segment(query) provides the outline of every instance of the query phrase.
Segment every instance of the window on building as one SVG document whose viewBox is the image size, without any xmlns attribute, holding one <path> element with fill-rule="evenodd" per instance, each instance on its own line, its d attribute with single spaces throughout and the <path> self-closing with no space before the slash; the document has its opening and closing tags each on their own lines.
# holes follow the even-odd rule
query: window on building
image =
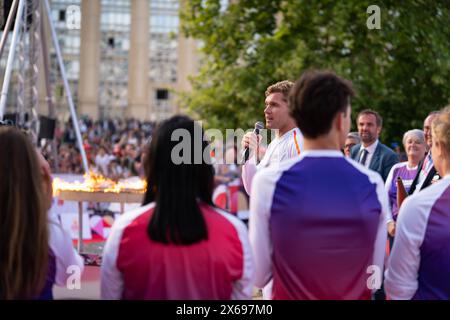
<svg viewBox="0 0 450 320">
<path fill-rule="evenodd" d="M 62 9 L 63 10 L 59 10 L 59 14 L 58 19 L 59 21 L 64 22 L 66 19 L 66 11 Z"/>
<path fill-rule="evenodd" d="M 167 89 L 157 89 L 156 92 L 156 99 L 159 100 L 168 100 L 169 98 L 169 93 Z"/>
<path fill-rule="evenodd" d="M 112 48 L 116 47 L 115 46 L 115 39 L 114 37 L 110 37 L 109 39 L 108 37 L 108 46 Z"/>
<path fill-rule="evenodd" d="M 131 2 L 135 0 L 101 0 L 100 33 L 101 31 L 101 55 L 99 93 L 100 117 L 104 117 L 108 118 L 121 116 L 128 103 L 127 99 L 128 71 L 128 56 L 131 21 Z"/>
</svg>

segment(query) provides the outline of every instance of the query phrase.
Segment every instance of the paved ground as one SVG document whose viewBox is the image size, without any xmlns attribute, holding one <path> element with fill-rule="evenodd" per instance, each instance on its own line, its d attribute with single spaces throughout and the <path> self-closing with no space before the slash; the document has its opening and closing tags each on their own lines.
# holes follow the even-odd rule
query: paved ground
<svg viewBox="0 0 450 320">
<path fill-rule="evenodd" d="M 82 275 L 81 284 L 81 289 L 70 289 L 63 287 L 54 287 L 53 291 L 55 299 L 90 299 L 96 300 L 100 299 L 100 267 L 96 266 L 85 266 L 85 269 Z M 101 242 L 97 243 L 85 243 L 84 248 L 84 252 L 90 254 L 101 255 L 103 249 L 104 243 Z M 253 295 L 253 300 L 258 300 L 262 299 L 261 291 L 255 288 Z"/>
<path fill-rule="evenodd" d="M 55 299 L 100 299 L 100 267 L 92 266 L 85 266 L 81 281 L 81 289 L 76 289 L 70 290 L 66 288 L 54 286 L 53 292 Z"/>
<path fill-rule="evenodd" d="M 96 300 L 100 299 L 100 267 L 92 266 L 86 266 L 81 281 L 81 289 L 76 289 L 70 290 L 66 288 L 58 287 L 55 286 L 53 290 L 55 300 L 56 299 L 81 299 Z M 253 300 L 259 300 L 262 298 L 260 290 L 254 289 Z"/>
</svg>

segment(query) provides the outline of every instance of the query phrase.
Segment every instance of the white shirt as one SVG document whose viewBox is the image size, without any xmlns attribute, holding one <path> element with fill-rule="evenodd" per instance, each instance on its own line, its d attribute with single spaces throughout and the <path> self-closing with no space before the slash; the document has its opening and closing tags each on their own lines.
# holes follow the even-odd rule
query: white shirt
<svg viewBox="0 0 450 320">
<path fill-rule="evenodd" d="M 102 174 L 104 175 L 108 175 L 108 167 L 109 163 L 116 157 L 106 154 L 105 153 L 102 157 L 99 153 L 95 158 L 95 162 L 96 166 L 100 169 Z"/>
<path fill-rule="evenodd" d="M 412 299 L 420 288 L 419 277 L 423 267 L 432 258 L 436 261 L 440 261 L 438 256 L 432 254 L 424 248 L 424 243 L 429 249 L 430 245 L 437 247 L 436 251 L 443 255 L 448 255 L 448 244 L 445 239 L 440 238 L 431 240 L 426 238 L 433 235 L 442 234 L 443 228 L 447 228 L 446 222 L 449 220 L 430 221 L 433 217 L 440 216 L 440 218 L 448 216 L 448 211 L 443 210 L 441 205 L 440 210 L 435 207 L 438 202 L 449 195 L 445 193 L 450 187 L 450 175 L 446 175 L 443 179 L 417 194 L 407 197 L 401 207 L 397 222 L 397 227 L 394 245 L 389 258 L 387 270 L 385 273 L 385 290 L 389 297 L 394 300 L 401 300 Z M 443 274 L 449 272 L 445 269 L 441 269 Z M 442 261 L 438 263 L 442 266 Z M 435 291 L 439 292 L 439 288 Z"/>
<path fill-rule="evenodd" d="M 79 271 L 77 274 L 81 275 L 84 269 L 84 260 L 73 247 L 72 240 L 70 236 L 62 227 L 56 215 L 49 213 L 49 220 L 48 224 L 50 237 L 49 241 L 49 245 L 56 259 L 56 267 L 55 284 L 59 286 L 66 286 L 67 279 L 76 272 Z M 79 269 L 75 270 L 75 268 Z"/>
<path fill-rule="evenodd" d="M 362 150 L 364 150 L 364 149 L 368 151 L 368 153 L 364 167 L 369 168 L 374 153 L 376 149 L 379 142 L 378 138 L 374 143 L 367 147 L 364 147 L 361 143 L 361 146 L 358 154 L 361 156 L 357 159 L 357 162 L 361 163 L 361 159 L 363 155 Z"/>
<path fill-rule="evenodd" d="M 260 163 L 256 166 L 256 158 L 254 154 L 243 166 L 242 171 L 242 177 L 245 190 L 250 196 L 251 190 L 251 186 L 253 178 L 257 170 L 277 164 L 284 160 L 298 156 L 303 148 L 303 136 L 298 128 L 294 128 L 279 137 L 276 137 L 269 145 Z"/>
<path fill-rule="evenodd" d="M 413 194 L 415 194 L 419 192 L 429 172 L 434 165 L 433 160 L 431 155 L 431 151 L 430 150 L 424 160 L 424 161 L 423 165 L 419 173 L 419 176 L 417 184 Z"/>
<path fill-rule="evenodd" d="M 256 156 L 254 155 L 243 165 L 242 172 L 242 178 L 245 190 L 250 196 L 253 177 L 257 171 L 263 168 L 269 167 L 277 165 L 284 160 L 290 159 L 299 156 L 303 147 L 303 136 L 300 130 L 296 127 L 281 136 L 282 137 L 276 137 L 269 145 L 266 152 L 258 165 L 256 165 Z M 263 299 L 270 299 L 272 290 L 272 280 L 263 289 Z"/>
</svg>

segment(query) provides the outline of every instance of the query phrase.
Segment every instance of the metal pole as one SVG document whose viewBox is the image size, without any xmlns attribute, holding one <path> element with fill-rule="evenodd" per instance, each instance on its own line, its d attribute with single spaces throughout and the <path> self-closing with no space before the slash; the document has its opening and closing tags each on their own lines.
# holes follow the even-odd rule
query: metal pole
<svg viewBox="0 0 450 320">
<path fill-rule="evenodd" d="M 50 82 L 49 67 L 49 63 L 47 45 L 47 40 L 45 32 L 45 27 L 43 21 L 40 26 L 41 38 L 41 42 L 43 58 L 44 75 L 46 91 L 46 101 L 48 105 L 49 111 L 49 116 L 52 118 L 56 117 L 55 116 L 55 111 L 52 99 L 51 86 Z"/>
<path fill-rule="evenodd" d="M 11 7 L 3 32 L 0 42 L 0 59 L 1 59 L 9 32 L 11 27 L 14 15 L 16 11 L 19 0 L 14 0 Z"/>
<path fill-rule="evenodd" d="M 29 15 L 32 19 L 29 31 L 29 60 L 30 68 L 28 77 L 29 79 L 29 107 L 31 110 L 30 114 L 32 115 L 31 119 L 30 128 L 35 133 L 36 143 L 37 145 L 39 142 L 40 122 L 39 113 L 39 98 L 38 87 L 39 63 L 40 47 L 41 43 L 40 34 L 41 17 L 40 4 L 40 0 L 33 0 L 28 2 L 29 10 L 30 11 Z"/>
<path fill-rule="evenodd" d="M 15 53 L 15 49 L 17 44 L 18 34 L 22 21 L 22 16 L 25 3 L 25 0 L 20 0 L 18 7 L 14 29 L 12 38 L 11 45 L 6 66 L 5 75 L 1 94 L 0 101 L 0 120 L 3 120 L 4 113 L 7 100 L 7 95 L 11 78 L 12 69 L 14 60 Z"/>
<path fill-rule="evenodd" d="M 79 228 L 78 233 L 78 253 L 82 253 L 84 251 L 83 234 L 83 202 L 81 201 L 78 202 L 79 224 L 78 227 Z"/>
<path fill-rule="evenodd" d="M 46 14 L 50 28 L 53 42 L 57 57 L 58 62 L 66 93 L 71 114 L 72 121 L 75 131 L 82 159 L 84 169 L 86 174 L 89 171 L 87 159 L 83 144 L 76 114 L 69 84 L 67 78 L 63 61 L 56 33 L 51 18 L 51 13 L 49 4 L 47 0 L 44 1 Z"/>
<path fill-rule="evenodd" d="M 49 117 L 55 120 L 55 109 L 53 103 L 51 89 L 49 69 L 49 60 L 47 44 L 47 38 L 45 32 L 45 26 L 43 20 L 40 25 L 41 40 L 41 44 L 43 61 L 43 69 L 45 82 L 46 92 L 46 101 L 48 106 L 49 112 Z M 54 167 L 53 170 L 57 171 L 59 167 L 59 162 L 57 152 L 57 142 L 54 137 L 51 144 L 52 151 L 52 155 L 54 159 L 53 163 Z M 43 9 L 41 5 L 40 8 L 41 16 L 43 16 Z"/>
</svg>

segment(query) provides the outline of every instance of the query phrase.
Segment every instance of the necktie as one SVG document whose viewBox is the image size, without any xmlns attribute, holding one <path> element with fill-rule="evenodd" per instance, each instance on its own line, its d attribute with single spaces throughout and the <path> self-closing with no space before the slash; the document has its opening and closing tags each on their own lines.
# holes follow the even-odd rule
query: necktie
<svg viewBox="0 0 450 320">
<path fill-rule="evenodd" d="M 422 169 L 422 174 L 425 176 L 427 176 L 429 170 L 432 165 L 432 162 L 431 153 L 429 152 L 426 157 L 423 164 Z"/>
<path fill-rule="evenodd" d="M 360 163 L 364 166 L 365 166 L 367 158 L 368 152 L 366 149 L 363 149 L 361 152 L 362 156 L 360 158 Z"/>
</svg>

